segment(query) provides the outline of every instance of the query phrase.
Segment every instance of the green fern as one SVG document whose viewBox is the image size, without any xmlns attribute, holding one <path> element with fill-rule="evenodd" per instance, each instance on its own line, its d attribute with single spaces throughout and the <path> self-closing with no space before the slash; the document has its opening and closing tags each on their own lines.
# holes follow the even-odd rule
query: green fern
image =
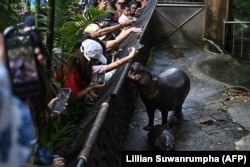
<svg viewBox="0 0 250 167">
<path fill-rule="evenodd" d="M 20 23 L 20 16 L 13 10 L 11 6 L 13 4 L 9 4 L 8 2 L 2 1 L 4 2 L 0 2 L 0 21 L 1 19 L 0 24 L 0 32 L 3 32 L 5 28 L 11 25 L 15 25 L 19 23 Z"/>
<path fill-rule="evenodd" d="M 96 7 L 91 7 L 88 11 L 82 14 L 76 14 L 74 15 L 61 27 L 60 32 L 61 38 L 63 42 L 63 44 L 64 52 L 67 54 L 71 53 L 74 45 L 75 43 L 83 32 L 86 27 L 95 20 L 99 17 L 105 14 L 110 11 L 105 11 L 95 8 Z"/>
<path fill-rule="evenodd" d="M 71 9 L 70 10 L 72 1 L 70 0 L 63 1 L 56 1 L 55 9 L 54 36 L 53 43 L 54 47 L 60 48 L 65 55 L 69 55 L 72 51 L 73 47 L 75 43 L 88 25 L 96 19 L 102 15 L 111 11 L 105 11 L 92 7 L 86 12 L 83 14 L 79 14 L 73 13 Z M 39 139 L 39 146 L 46 146 L 53 149 L 54 144 L 64 140 L 74 129 L 79 122 L 89 110 L 89 106 L 81 102 L 76 102 L 73 98 L 69 98 L 68 105 L 66 111 L 61 114 L 58 118 L 52 120 L 45 126 Z M 41 24 L 47 26 L 48 17 L 45 13 L 39 15 L 39 20 Z M 46 27 L 41 29 L 46 34 Z M 60 87 L 54 86 L 58 89 Z M 52 57 L 53 60 L 53 54 Z"/>
</svg>

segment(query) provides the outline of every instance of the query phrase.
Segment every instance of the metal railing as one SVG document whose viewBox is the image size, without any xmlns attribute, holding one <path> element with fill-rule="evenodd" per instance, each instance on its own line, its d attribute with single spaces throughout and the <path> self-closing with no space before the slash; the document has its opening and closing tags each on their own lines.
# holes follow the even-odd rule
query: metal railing
<svg viewBox="0 0 250 167">
<path fill-rule="evenodd" d="M 157 2 L 157 6 L 159 6 L 163 7 L 167 6 L 174 7 L 172 6 L 179 7 L 204 7 L 205 5 L 204 0 L 158 0 Z"/>
<path fill-rule="evenodd" d="M 250 29 L 249 24 L 250 26 L 250 21 L 224 21 L 223 24 L 223 49 L 227 51 L 233 56 L 240 56 L 240 58 L 250 60 Z"/>
</svg>

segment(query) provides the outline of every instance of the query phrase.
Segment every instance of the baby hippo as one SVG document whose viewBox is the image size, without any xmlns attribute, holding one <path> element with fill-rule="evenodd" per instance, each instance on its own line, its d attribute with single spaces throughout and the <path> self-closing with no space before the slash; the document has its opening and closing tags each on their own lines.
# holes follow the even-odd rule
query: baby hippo
<svg viewBox="0 0 250 167">
<path fill-rule="evenodd" d="M 174 136 L 168 131 L 166 126 L 162 125 L 157 125 L 149 128 L 148 139 L 149 143 L 152 145 L 155 150 L 164 151 L 169 151 L 174 150 L 175 142 Z"/>
<path fill-rule="evenodd" d="M 134 81 L 139 93 L 142 100 L 146 108 L 146 111 L 148 115 L 149 119 L 148 125 L 146 125 L 143 129 L 148 131 L 150 126 L 154 126 L 154 120 L 155 110 L 158 109 L 161 111 L 162 119 L 162 125 L 168 126 L 167 122 L 168 116 L 168 111 L 174 110 L 175 111 L 174 115 L 179 118 L 183 117 L 182 116 L 182 106 L 189 92 L 190 88 L 190 82 L 189 78 L 186 73 L 179 69 L 175 68 L 171 68 L 163 72 L 157 76 L 153 74 L 145 67 L 141 64 L 135 61 L 131 66 L 127 76 Z"/>
</svg>

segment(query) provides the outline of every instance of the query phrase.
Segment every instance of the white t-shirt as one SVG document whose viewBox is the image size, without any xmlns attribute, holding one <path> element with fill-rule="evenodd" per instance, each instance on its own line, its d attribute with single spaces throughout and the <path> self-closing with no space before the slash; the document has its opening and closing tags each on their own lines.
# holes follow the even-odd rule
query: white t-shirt
<svg viewBox="0 0 250 167">
<path fill-rule="evenodd" d="M 128 19 L 128 18 L 129 17 L 124 14 L 123 14 L 119 17 L 118 21 L 120 24 L 124 22 Z"/>
</svg>

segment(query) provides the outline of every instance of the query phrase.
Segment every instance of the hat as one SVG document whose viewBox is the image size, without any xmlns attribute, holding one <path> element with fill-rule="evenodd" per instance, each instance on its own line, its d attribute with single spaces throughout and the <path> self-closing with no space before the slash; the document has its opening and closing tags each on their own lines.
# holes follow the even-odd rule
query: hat
<svg viewBox="0 0 250 167">
<path fill-rule="evenodd" d="M 93 23 L 89 24 L 85 29 L 84 32 L 89 34 L 93 32 L 95 32 L 101 29 L 97 24 Z M 106 35 L 104 35 L 100 37 L 97 37 L 101 40 L 102 40 L 106 38 Z"/>
<path fill-rule="evenodd" d="M 84 32 L 89 33 L 95 32 L 101 29 L 97 24 L 93 23 L 89 24 L 85 29 Z"/>
<path fill-rule="evenodd" d="M 106 64 L 107 62 L 107 60 L 103 54 L 103 49 L 101 45 L 101 44 L 94 40 L 90 39 L 87 39 L 83 41 L 81 46 L 80 49 L 84 56 L 89 62 L 91 58 L 92 59 L 98 59 L 101 63 Z"/>
<path fill-rule="evenodd" d="M 29 16 L 25 19 L 23 24 L 25 28 L 26 27 L 30 27 L 35 26 L 35 19 L 33 15 Z"/>
</svg>

